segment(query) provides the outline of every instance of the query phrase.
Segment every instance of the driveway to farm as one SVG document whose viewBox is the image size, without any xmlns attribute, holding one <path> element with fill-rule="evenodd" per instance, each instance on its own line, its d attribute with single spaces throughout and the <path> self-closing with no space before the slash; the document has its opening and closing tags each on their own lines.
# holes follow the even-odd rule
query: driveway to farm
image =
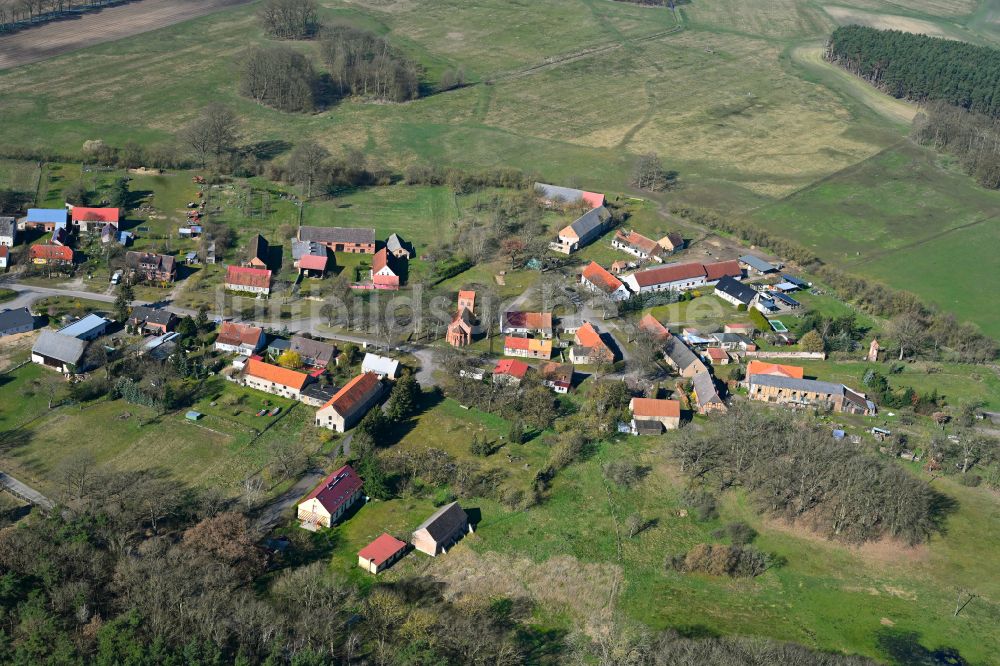
<svg viewBox="0 0 1000 666">
<path fill-rule="evenodd" d="M 124 38 L 176 24 L 230 7 L 247 4 L 253 0 L 139 0 L 128 4 L 72 15 L 0 37 L 0 70 L 26 65 L 87 47 Z"/>
</svg>

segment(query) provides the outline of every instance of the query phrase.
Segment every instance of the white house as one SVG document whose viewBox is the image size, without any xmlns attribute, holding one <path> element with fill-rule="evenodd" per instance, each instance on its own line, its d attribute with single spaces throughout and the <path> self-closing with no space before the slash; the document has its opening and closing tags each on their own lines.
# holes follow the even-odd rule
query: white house
<svg viewBox="0 0 1000 666">
<path fill-rule="evenodd" d="M 391 358 L 370 353 L 366 353 L 362 363 L 362 372 L 376 374 L 381 379 L 387 378 L 394 379 L 398 376 L 399 361 Z"/>
</svg>

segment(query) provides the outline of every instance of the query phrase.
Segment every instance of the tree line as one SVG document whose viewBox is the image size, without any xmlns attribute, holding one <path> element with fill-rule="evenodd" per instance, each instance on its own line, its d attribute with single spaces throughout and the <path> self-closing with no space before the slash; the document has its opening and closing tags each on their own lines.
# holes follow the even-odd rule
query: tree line
<svg viewBox="0 0 1000 666">
<path fill-rule="evenodd" d="M 924 343 L 920 345 L 921 353 L 945 360 L 974 363 L 989 363 L 995 361 L 1000 351 L 997 341 L 985 335 L 972 324 L 959 322 L 953 313 L 941 311 L 911 293 L 893 289 L 881 284 L 846 273 L 825 263 L 811 251 L 792 241 L 772 235 L 756 223 L 733 216 L 724 218 L 711 211 L 684 205 L 671 206 L 672 213 L 714 230 L 731 234 L 749 244 L 767 248 L 799 264 L 819 277 L 845 302 L 852 303 L 864 311 L 877 316 L 891 318 L 912 318 L 918 320 L 923 328 L 921 333 Z"/>
<path fill-rule="evenodd" d="M 129 3 L 135 0 L 0 0 L 0 33 L 15 31 L 23 27 L 34 25 L 58 19 L 64 16 L 68 12 L 78 12 Z"/>
<path fill-rule="evenodd" d="M 1000 119 L 983 113 L 971 111 L 939 101 L 928 103 L 914 120 L 912 135 L 919 143 L 931 146 L 939 151 L 949 153 L 957 157 L 964 170 L 982 186 L 991 189 L 1000 189 Z"/>
<path fill-rule="evenodd" d="M 827 48 L 826 58 L 894 97 L 923 102 L 938 100 L 990 116 L 1000 116 L 1000 50 L 959 41 L 943 39 L 893 30 L 880 30 L 864 26 L 852 25 L 837 28 L 831 35 Z"/>
</svg>

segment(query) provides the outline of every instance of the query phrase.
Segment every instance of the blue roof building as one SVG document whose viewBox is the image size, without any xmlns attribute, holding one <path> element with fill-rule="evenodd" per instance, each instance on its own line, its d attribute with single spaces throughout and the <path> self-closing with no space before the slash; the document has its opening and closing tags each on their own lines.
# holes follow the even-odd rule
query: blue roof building
<svg viewBox="0 0 1000 666">
<path fill-rule="evenodd" d="M 63 228 L 67 227 L 68 214 L 66 209 L 42 209 L 34 208 L 28 210 L 25 222 L 31 224 L 50 224 Z"/>
</svg>

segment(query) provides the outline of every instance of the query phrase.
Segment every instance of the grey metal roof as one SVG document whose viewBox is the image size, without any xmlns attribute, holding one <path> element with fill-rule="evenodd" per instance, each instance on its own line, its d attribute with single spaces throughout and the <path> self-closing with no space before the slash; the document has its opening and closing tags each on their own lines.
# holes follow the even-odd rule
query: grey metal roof
<svg viewBox="0 0 1000 666">
<path fill-rule="evenodd" d="M 396 233 L 392 233 L 387 239 L 386 244 L 387 249 L 391 252 L 395 252 L 399 250 L 405 249 L 401 239 Z"/>
<path fill-rule="evenodd" d="M 27 325 L 33 325 L 34 319 L 27 307 L 18 309 L 6 309 L 0 312 L 0 332 L 13 329 L 20 328 Z"/>
<path fill-rule="evenodd" d="M 87 337 L 95 330 L 106 326 L 110 323 L 107 319 L 95 314 L 90 314 L 85 317 L 59 330 L 60 334 L 72 337 Z"/>
<path fill-rule="evenodd" d="M 750 383 L 756 385 L 767 386 L 791 390 L 803 391 L 834 395 L 843 395 L 845 387 L 841 384 L 805 379 L 799 379 L 775 375 L 769 375 L 755 374 L 750 377 Z"/>
<path fill-rule="evenodd" d="M 534 186 L 535 191 L 539 193 L 544 198 L 550 200 L 560 199 L 568 203 L 582 201 L 584 193 L 582 190 L 542 183 L 536 182 Z"/>
<path fill-rule="evenodd" d="M 776 299 L 780 300 L 790 306 L 795 307 L 799 307 L 801 304 L 797 301 L 789 296 L 786 295 L 779 292 L 772 292 L 771 296 Z"/>
<path fill-rule="evenodd" d="M 337 350 L 336 346 L 328 343 L 299 336 L 292 336 L 290 349 L 304 357 L 315 359 L 324 363 L 328 363 L 335 355 Z"/>
<path fill-rule="evenodd" d="M 299 230 L 299 239 L 303 241 L 312 241 L 324 243 L 349 243 L 362 244 L 375 242 L 375 230 L 371 228 L 313 227 L 309 226 L 302 226 Z"/>
<path fill-rule="evenodd" d="M 415 533 L 425 529 L 436 542 L 443 541 L 451 536 L 469 520 L 465 511 L 459 506 L 458 502 L 453 502 L 442 507 L 416 528 Z"/>
<path fill-rule="evenodd" d="M 701 406 L 714 402 L 722 403 L 722 401 L 717 391 L 713 380 L 710 374 L 708 371 L 696 373 L 692 380 L 692 384 L 696 395 L 697 402 Z"/>
<path fill-rule="evenodd" d="M 16 220 L 12 217 L 0 217 L 0 235 L 5 236 L 12 236 L 16 227 Z"/>
<path fill-rule="evenodd" d="M 740 257 L 739 261 L 761 272 L 769 272 L 777 270 L 775 266 L 761 258 L 748 254 Z"/>
<path fill-rule="evenodd" d="M 292 240 L 292 258 L 297 261 L 306 255 L 327 257 L 327 252 L 326 247 L 317 242 L 300 240 Z"/>
<path fill-rule="evenodd" d="M 303 396 L 326 403 L 336 395 L 338 388 L 333 385 L 322 385 L 318 383 L 310 383 L 300 392 Z"/>
<path fill-rule="evenodd" d="M 602 206 L 597 208 L 592 209 L 586 213 L 569 225 L 577 235 L 578 237 L 582 238 L 586 236 L 603 225 L 606 220 L 610 217 L 610 213 L 606 207 Z"/>
<path fill-rule="evenodd" d="M 747 305 L 757 296 L 757 292 L 751 287 L 740 282 L 729 276 L 724 276 L 718 282 L 715 287 L 716 291 L 724 293 Z"/>
<path fill-rule="evenodd" d="M 669 358 L 682 370 L 688 367 L 692 364 L 698 361 L 696 355 L 676 336 L 672 336 L 665 341 L 663 348 L 664 354 Z"/>
<path fill-rule="evenodd" d="M 68 364 L 77 365 L 85 352 L 87 346 L 87 342 L 72 336 L 47 329 L 42 332 L 32 348 L 32 353 L 57 360 Z"/>
</svg>

